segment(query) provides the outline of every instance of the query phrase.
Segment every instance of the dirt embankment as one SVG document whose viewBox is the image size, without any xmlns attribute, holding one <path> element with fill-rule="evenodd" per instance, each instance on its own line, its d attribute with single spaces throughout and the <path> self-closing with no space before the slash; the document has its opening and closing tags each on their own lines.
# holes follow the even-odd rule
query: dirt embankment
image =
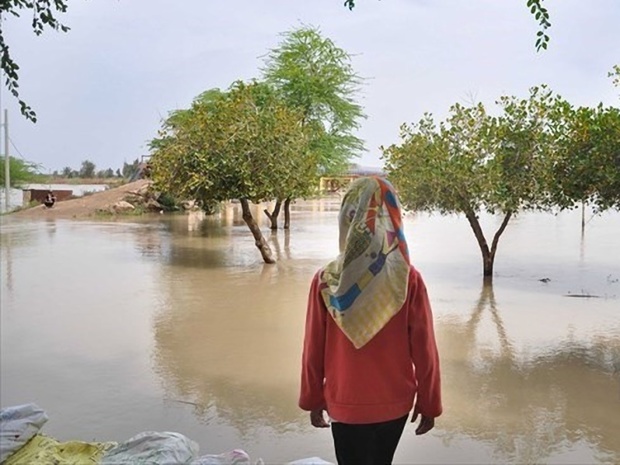
<svg viewBox="0 0 620 465">
<path fill-rule="evenodd" d="M 128 197 L 143 191 L 150 184 L 150 180 L 139 180 L 137 181 L 104 191 L 91 194 L 79 198 L 58 202 L 51 208 L 47 208 L 42 205 L 15 212 L 11 216 L 26 218 L 48 218 L 79 219 L 88 218 L 96 215 L 103 211 L 109 210 L 114 205 L 124 200 Z"/>
</svg>

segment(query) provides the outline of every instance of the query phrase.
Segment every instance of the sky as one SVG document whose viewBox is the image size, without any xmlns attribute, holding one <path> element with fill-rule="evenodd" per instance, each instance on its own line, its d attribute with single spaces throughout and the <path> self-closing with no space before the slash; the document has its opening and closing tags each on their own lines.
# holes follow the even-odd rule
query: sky
<svg viewBox="0 0 620 465">
<path fill-rule="evenodd" d="M 352 55 L 352 66 L 365 80 L 358 99 L 367 116 L 357 135 L 365 141 L 367 149 L 356 162 L 368 166 L 382 166 L 380 147 L 399 142 L 399 126 L 419 120 L 426 111 L 444 119 L 451 104 L 481 102 L 490 107 L 502 94 L 526 98 L 530 87 L 544 83 L 575 105 L 620 105 L 619 93 L 607 74 L 620 60 L 620 0 L 546 0 L 552 24 L 548 51 L 535 52 L 537 24 L 523 0 L 360 0 L 352 12 L 343 6 L 343 0 L 68 0 L 69 10 L 58 18 L 71 29 L 67 34 L 48 30 L 38 37 L 32 31 L 28 12 L 20 18 L 4 17 L 2 27 L 13 58 L 20 66 L 20 94 L 38 114 L 36 125 L 21 117 L 17 103 L 3 86 L 0 105 L 9 111 L 10 154 L 40 164 L 43 174 L 69 166 L 78 170 L 83 160 L 92 160 L 98 169 L 117 168 L 148 153 L 148 145 L 170 111 L 188 107 L 195 96 L 210 88 L 227 88 L 234 80 L 259 78 L 263 56 L 281 40 L 280 33 L 304 25 L 312 25 Z"/>
</svg>

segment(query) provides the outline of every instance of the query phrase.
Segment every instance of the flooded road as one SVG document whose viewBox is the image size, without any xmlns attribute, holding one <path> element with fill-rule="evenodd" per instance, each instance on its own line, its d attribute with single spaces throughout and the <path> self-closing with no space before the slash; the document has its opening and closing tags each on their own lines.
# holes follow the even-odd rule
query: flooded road
<svg viewBox="0 0 620 465">
<path fill-rule="evenodd" d="M 36 401 L 51 417 L 43 431 L 62 440 L 123 440 L 145 430 L 180 432 L 200 443 L 202 455 L 240 448 L 270 464 L 314 456 L 335 462 L 329 431 L 312 429 L 306 414 L 296 407 L 307 290 L 314 271 L 337 253 L 337 222 L 333 202 L 298 205 L 292 216 L 292 231 L 266 235 L 279 260 L 275 266 L 263 265 L 238 211 L 230 210 L 217 217 L 178 215 L 120 222 L 20 221 L 3 216 L 1 230 L 0 399 L 2 406 Z M 420 438 L 407 426 L 394 463 L 620 463 L 620 213 L 610 213 L 590 219 L 582 238 L 579 211 L 558 215 L 530 214 L 515 218 L 500 241 L 493 288 L 482 286 L 480 253 L 464 218 L 409 215 L 404 223 L 413 261 L 426 280 L 434 310 L 443 377 L 444 413 L 431 433 Z M 486 218 L 486 227 L 497 226 L 499 220 Z"/>
</svg>

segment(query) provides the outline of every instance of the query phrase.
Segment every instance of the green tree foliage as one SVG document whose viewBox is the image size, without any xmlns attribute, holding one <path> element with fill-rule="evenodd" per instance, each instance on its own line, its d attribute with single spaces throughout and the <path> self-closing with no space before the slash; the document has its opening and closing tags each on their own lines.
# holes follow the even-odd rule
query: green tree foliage
<svg viewBox="0 0 620 465">
<path fill-rule="evenodd" d="M 61 173 L 63 177 L 68 178 L 75 178 L 79 177 L 79 172 L 68 166 L 67 166 L 62 169 Z"/>
<path fill-rule="evenodd" d="M 36 181 L 39 174 L 39 165 L 19 158 L 9 157 L 10 181 L 11 187 L 20 187 L 22 184 Z M 0 160 L 0 173 L 1 185 L 4 186 L 5 180 L 5 160 L 3 156 Z"/>
<path fill-rule="evenodd" d="M 96 175 L 96 164 L 89 160 L 85 160 L 81 162 L 81 166 L 79 172 L 79 177 L 84 178 L 94 178 Z"/>
<path fill-rule="evenodd" d="M 169 144 L 174 144 L 178 142 L 178 136 L 189 130 L 196 123 L 200 113 L 205 114 L 210 114 L 216 111 L 218 103 L 222 104 L 228 94 L 217 88 L 213 88 L 205 91 L 194 98 L 190 109 L 181 109 L 172 111 L 164 122 L 162 131 L 160 131 L 159 137 L 150 140 L 149 147 L 153 153 L 163 149 Z M 131 167 L 137 169 L 139 161 L 136 159 Z M 123 171 L 124 175 L 127 166 L 126 162 Z"/>
<path fill-rule="evenodd" d="M 129 164 L 125 162 L 123 167 L 123 171 L 120 169 L 107 168 L 107 169 L 96 170 L 96 166 L 92 161 L 86 160 L 83 161 L 79 170 L 75 170 L 69 166 L 64 167 L 60 172 L 54 170 L 54 177 L 61 177 L 70 179 L 75 178 L 104 178 L 106 179 L 126 177 L 127 178 L 131 177 L 138 168 L 139 160 L 137 159 Z"/>
<path fill-rule="evenodd" d="M 364 148 L 363 141 L 355 136 L 354 132 L 360 127 L 360 122 L 365 116 L 360 105 L 355 102 L 362 80 L 355 72 L 351 63 L 351 56 L 328 38 L 324 38 L 317 28 L 305 26 L 284 33 L 278 46 L 270 51 L 265 58 L 265 65 L 262 70 L 264 79 L 279 91 L 287 104 L 300 110 L 303 115 L 303 124 L 309 128 L 312 148 L 319 156 L 319 166 L 323 173 L 338 173 L 347 167 L 352 158 L 358 155 Z"/>
<path fill-rule="evenodd" d="M 318 155 L 319 161 L 315 169 L 319 174 L 336 174 L 345 170 L 353 159 L 364 149 L 363 141 L 354 135 L 365 115 L 356 100 L 362 80 L 353 69 L 350 55 L 331 40 L 323 37 L 317 28 L 306 26 L 282 33 L 282 41 L 265 56 L 265 64 L 262 70 L 264 79 L 280 93 L 288 105 L 302 112 L 304 128 L 309 132 L 311 152 Z M 290 203 L 292 199 L 306 196 L 315 186 L 307 183 L 303 176 L 286 183 L 280 181 L 277 199 L 273 212 L 265 211 L 271 222 L 271 229 L 277 229 L 277 222 L 280 206 L 284 202 L 285 219 L 284 228 L 288 229 L 290 221 Z"/>
<path fill-rule="evenodd" d="M 0 3 L 0 17 L 7 13 L 17 17 L 25 10 L 32 14 L 32 27 L 35 34 L 40 36 L 46 27 L 59 31 L 66 32 L 70 29 L 59 22 L 55 15 L 59 13 L 65 13 L 67 9 L 67 0 L 3 0 Z M 0 24 L 0 67 L 5 76 L 5 82 L 12 95 L 18 100 L 22 114 L 28 119 L 34 122 L 37 120 L 36 113 L 19 96 L 19 86 L 18 82 L 19 78 L 19 65 L 14 61 L 9 52 L 9 47 L 4 38 L 2 26 Z"/>
<path fill-rule="evenodd" d="M 612 81 L 615 87 L 619 87 L 620 89 L 620 65 L 614 65 L 613 69 L 608 74 L 608 76 L 612 78 Z"/>
<path fill-rule="evenodd" d="M 536 37 L 537 37 L 535 45 L 538 52 L 542 49 L 547 49 L 550 38 L 546 33 L 547 29 L 552 25 L 549 21 L 550 17 L 547 9 L 543 6 L 544 0 L 527 0 L 526 4 L 531 13 L 535 18 L 539 26 Z M 349 10 L 353 10 L 355 6 L 356 0 L 345 0 L 344 4 Z"/>
<path fill-rule="evenodd" d="M 122 177 L 128 179 L 132 177 L 134 173 L 138 170 L 140 162 L 139 159 L 135 158 L 131 163 L 124 162 L 123 164 L 122 173 Z"/>
<path fill-rule="evenodd" d="M 211 113 L 215 110 L 217 102 L 223 101 L 226 97 L 226 93 L 217 88 L 213 88 L 206 91 L 195 97 L 190 108 L 171 111 L 168 117 L 164 122 L 158 137 L 153 139 L 149 142 L 149 147 L 152 153 L 162 152 L 169 144 L 178 144 L 178 137 L 187 132 L 196 124 L 200 113 Z M 124 173 L 131 168 L 137 169 L 140 161 L 136 159 L 131 166 L 126 163 L 123 169 L 124 176 L 129 177 Z"/>
<path fill-rule="evenodd" d="M 543 0 L 527 0 L 527 6 L 530 10 L 531 14 L 534 16 L 539 26 L 536 36 L 536 50 L 547 49 L 550 38 L 546 33 L 546 30 L 552 25 L 549 21 L 549 14 L 547 9 L 543 5 Z"/>
<path fill-rule="evenodd" d="M 212 92 L 196 99 L 190 109 L 173 113 L 165 122 L 159 137 L 152 142 L 151 175 L 157 188 L 179 198 L 197 199 L 205 208 L 218 202 L 236 199 L 240 201 L 244 218 L 266 263 L 274 263 L 271 251 L 251 213 L 249 202 L 257 203 L 274 199 L 279 193 L 279 182 L 287 183 L 290 177 L 312 176 L 317 162 L 309 150 L 308 137 L 302 124 L 303 114 L 289 107 L 267 84 L 255 82 L 247 84 L 238 81 L 231 86 L 228 92 Z"/>
<path fill-rule="evenodd" d="M 457 104 L 453 106 L 447 119 L 437 125 L 431 115 L 426 115 L 417 124 L 401 126 L 401 143 L 382 149 L 387 173 L 399 189 L 401 199 L 407 209 L 422 211 L 438 211 L 443 214 L 460 213 L 465 215 L 477 240 L 483 258 L 483 275 L 488 278 L 492 276 L 495 256 L 500 238 L 513 215 L 524 210 L 553 208 L 553 201 L 547 187 L 552 183 L 548 160 L 557 152 L 555 140 L 563 129 L 561 115 L 565 102 L 543 87 L 532 89 L 529 98 L 520 100 L 514 97 L 502 97 L 498 103 L 504 112 L 498 117 L 489 115 L 482 104 L 466 108 Z M 489 245 L 479 220 L 480 212 L 500 213 L 503 218 Z"/>
<path fill-rule="evenodd" d="M 620 209 L 620 109 L 600 105 L 594 108 L 584 107 L 567 109 L 565 117 L 566 123 L 566 135 L 558 141 L 558 150 L 552 162 L 553 175 L 556 182 L 550 186 L 554 201 L 560 208 L 573 208 L 581 204 L 592 204 L 597 212 L 613 208 Z"/>
<path fill-rule="evenodd" d="M 114 176 L 114 170 L 111 168 L 109 168 L 105 170 L 101 170 L 97 171 L 96 176 L 97 178 L 104 179 L 113 178 Z"/>
</svg>

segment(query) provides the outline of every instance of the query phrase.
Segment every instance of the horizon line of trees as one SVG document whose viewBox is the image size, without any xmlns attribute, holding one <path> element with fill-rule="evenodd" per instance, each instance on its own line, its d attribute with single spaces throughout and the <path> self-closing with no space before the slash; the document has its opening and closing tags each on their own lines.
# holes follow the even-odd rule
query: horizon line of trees
<svg viewBox="0 0 620 465">
<path fill-rule="evenodd" d="M 18 157 L 11 156 L 9 159 L 10 178 L 11 186 L 16 187 L 26 183 L 33 183 L 51 178 L 62 179 L 130 179 L 139 168 L 140 160 L 137 158 L 130 163 L 124 162 L 122 167 L 115 170 L 111 168 L 97 170 L 96 164 L 90 160 L 86 159 L 81 162 L 80 168 L 76 169 L 69 166 L 64 167 L 62 170 L 55 170 L 50 174 L 43 173 L 41 165 Z M 5 170 L 4 156 L 0 165 L 0 181 L 4 186 Z"/>
<path fill-rule="evenodd" d="M 98 169 L 95 163 L 87 159 L 82 161 L 79 169 L 75 169 L 69 166 L 65 166 L 62 170 L 54 170 L 51 175 L 52 177 L 59 178 L 64 178 L 71 179 L 76 178 L 99 179 L 121 178 L 128 179 L 138 170 L 141 161 L 137 158 L 130 163 L 124 162 L 122 168 L 118 168 L 115 170 L 112 168 L 102 169 Z"/>
</svg>

